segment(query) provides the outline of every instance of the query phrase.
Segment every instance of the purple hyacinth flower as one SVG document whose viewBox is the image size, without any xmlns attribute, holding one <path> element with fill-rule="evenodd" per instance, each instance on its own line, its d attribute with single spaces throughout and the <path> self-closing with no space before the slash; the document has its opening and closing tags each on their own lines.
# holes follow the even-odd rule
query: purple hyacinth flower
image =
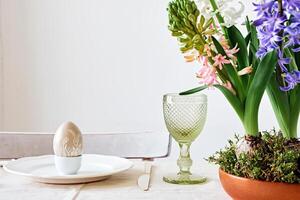
<svg viewBox="0 0 300 200">
<path fill-rule="evenodd" d="M 277 30 L 277 31 L 283 28 L 285 28 L 284 23 L 285 22 L 287 21 L 287 16 L 283 14 L 281 17 L 279 14 L 280 13 L 276 13 L 272 16 L 268 16 L 267 20 L 266 21 L 268 27 L 273 30 Z"/>
<path fill-rule="evenodd" d="M 279 88 L 283 91 L 288 91 L 294 89 L 297 84 L 300 83 L 300 72 L 298 71 L 294 71 L 291 73 L 287 73 L 285 74 L 285 78 L 286 86 L 282 86 Z"/>
<path fill-rule="evenodd" d="M 259 14 L 257 15 L 261 15 L 266 12 L 271 12 L 272 9 L 276 2 L 277 1 L 271 0 L 265 0 L 264 2 L 259 4 L 255 3 L 252 4 L 256 7 L 254 10 L 255 11 Z"/>
<path fill-rule="evenodd" d="M 253 25 L 258 27 L 259 26 L 260 26 L 267 20 L 264 18 L 259 18 L 256 20 L 254 20 Z"/>
<path fill-rule="evenodd" d="M 288 41 L 285 46 L 286 47 L 290 47 L 300 45 L 300 23 L 292 23 L 284 29 L 284 34 L 288 37 Z"/>
<path fill-rule="evenodd" d="M 266 48 L 262 47 L 261 48 L 260 47 L 256 53 L 256 56 L 259 58 L 261 58 L 265 56 L 268 52 L 268 50 Z"/>
<path fill-rule="evenodd" d="M 282 0 L 283 5 L 282 6 L 283 12 L 279 12 L 278 0 L 264 0 L 259 4 L 254 4 L 257 15 L 257 19 L 253 23 L 257 29 L 257 33 L 259 41 L 259 48 L 255 55 L 259 58 L 264 57 L 267 53 L 273 51 L 277 51 L 278 57 L 278 67 L 280 67 L 282 74 L 284 78 L 285 85 L 279 88 L 283 91 L 288 91 L 294 89 L 300 82 L 300 72 L 298 71 L 288 72 L 288 66 L 291 62 L 291 58 L 284 57 L 283 48 L 289 48 L 296 52 L 300 52 L 300 0 Z"/>
<path fill-rule="evenodd" d="M 300 23 L 300 11 L 298 10 L 299 11 L 293 10 L 288 12 L 290 13 L 291 16 L 291 20 L 290 18 L 291 23 Z M 300 7 L 299 8 L 300 10 Z"/>
<path fill-rule="evenodd" d="M 300 52 L 300 47 L 296 48 L 293 48 L 292 51 L 295 52 Z"/>
<path fill-rule="evenodd" d="M 283 40 L 282 34 L 281 36 L 280 34 L 281 30 L 285 28 L 284 24 L 287 20 L 287 16 L 284 14 L 285 15 L 280 15 L 277 10 L 277 4 L 273 3 L 276 2 L 273 0 L 272 3 L 268 2 L 263 3 L 258 5 L 258 4 L 255 5 L 259 8 L 256 9 L 264 10 L 264 11 L 254 23 L 255 26 L 257 26 L 258 37 L 260 41 L 260 46 L 259 50 L 256 55 L 260 58 L 261 58 L 267 53 L 274 50 L 278 49 Z"/>
<path fill-rule="evenodd" d="M 285 65 L 287 65 L 291 62 L 291 58 L 285 58 L 282 51 L 278 49 L 277 54 L 278 52 L 278 64 L 283 72 L 288 72 L 288 71 Z"/>
<path fill-rule="evenodd" d="M 285 0 L 284 3 L 286 8 L 289 8 L 287 9 L 293 10 L 300 7 L 300 0 Z"/>
</svg>

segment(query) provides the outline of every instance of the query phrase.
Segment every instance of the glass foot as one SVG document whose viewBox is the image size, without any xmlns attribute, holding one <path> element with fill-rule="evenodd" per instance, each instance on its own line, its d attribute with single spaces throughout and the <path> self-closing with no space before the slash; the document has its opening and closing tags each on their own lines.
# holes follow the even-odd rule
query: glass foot
<svg viewBox="0 0 300 200">
<path fill-rule="evenodd" d="M 165 182 L 173 184 L 180 184 L 184 185 L 197 184 L 204 183 L 207 179 L 204 177 L 203 177 L 196 175 L 191 175 L 189 174 L 185 175 L 181 175 L 180 174 L 176 175 L 164 176 L 163 179 Z"/>
</svg>

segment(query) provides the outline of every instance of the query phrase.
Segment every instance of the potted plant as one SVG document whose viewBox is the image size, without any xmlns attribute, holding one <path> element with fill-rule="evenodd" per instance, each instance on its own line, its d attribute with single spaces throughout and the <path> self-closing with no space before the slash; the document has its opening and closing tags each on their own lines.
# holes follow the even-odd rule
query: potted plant
<svg viewBox="0 0 300 200">
<path fill-rule="evenodd" d="M 260 4 L 255 4 L 258 15 L 258 19 L 253 22 L 247 18 L 245 24 L 248 32 L 245 38 L 234 24 L 236 19 L 240 16 L 243 10 L 243 6 L 239 1 L 240 9 L 232 8 L 233 0 L 226 1 L 220 0 L 199 0 L 198 5 L 192 0 L 174 0 L 169 3 L 168 9 L 169 17 L 169 29 L 173 36 L 177 38 L 180 44 L 180 48 L 187 62 L 200 62 L 200 69 L 196 76 L 200 79 L 201 86 L 182 93 L 184 95 L 195 93 L 209 87 L 215 87 L 222 92 L 237 114 L 243 125 L 245 131 L 245 135 L 229 142 L 229 146 L 209 158 L 210 161 L 220 165 L 220 179 L 225 190 L 235 199 L 277 199 L 295 199 L 300 198 L 300 160 L 300 153 L 299 142 L 296 138 L 300 103 L 300 92 L 297 85 L 300 81 L 300 75 L 298 71 L 299 61 L 300 25 L 299 0 L 266 0 Z M 263 133 L 259 131 L 258 122 L 258 112 L 260 103 L 265 90 L 267 90 L 282 132 Z M 284 191 L 286 196 L 282 196 Z"/>
<path fill-rule="evenodd" d="M 259 58 L 263 57 L 268 51 L 277 51 L 278 62 L 276 69 L 273 73 L 267 88 L 268 95 L 272 105 L 276 118 L 284 136 L 290 139 L 297 138 L 297 129 L 300 106 L 300 88 L 298 85 L 300 82 L 300 73 L 298 68 L 300 67 L 300 0 L 282 0 L 272 1 L 268 0 L 260 4 L 255 4 L 258 18 L 254 23 L 257 27 L 260 40 L 259 46 L 255 45 L 254 50 Z M 272 27 L 270 25 L 272 21 L 276 23 L 276 25 Z"/>
</svg>

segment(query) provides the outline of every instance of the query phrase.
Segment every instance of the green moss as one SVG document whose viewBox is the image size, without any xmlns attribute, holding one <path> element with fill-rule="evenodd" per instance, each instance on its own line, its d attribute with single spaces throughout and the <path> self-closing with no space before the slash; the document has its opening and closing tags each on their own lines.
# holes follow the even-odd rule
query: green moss
<svg viewBox="0 0 300 200">
<path fill-rule="evenodd" d="M 251 144 L 253 141 L 249 142 L 250 150 L 241 152 L 237 151 L 241 142 L 246 138 L 235 136 L 235 139 L 229 141 L 229 145 L 217 152 L 212 156 L 208 158 L 209 162 L 219 165 L 221 169 L 230 174 L 242 177 L 266 181 L 275 182 L 300 183 L 300 141 L 296 139 L 290 140 L 283 137 L 281 133 L 276 133 L 275 130 L 269 132 L 265 132 L 257 138 L 255 140 L 255 145 Z"/>
</svg>

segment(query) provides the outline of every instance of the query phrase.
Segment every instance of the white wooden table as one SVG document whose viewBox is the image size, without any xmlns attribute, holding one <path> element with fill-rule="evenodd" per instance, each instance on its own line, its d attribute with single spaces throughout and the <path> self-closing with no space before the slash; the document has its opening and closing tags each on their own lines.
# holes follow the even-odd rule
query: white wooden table
<svg viewBox="0 0 300 200">
<path fill-rule="evenodd" d="M 137 185 L 137 179 L 143 172 L 143 162 L 135 160 L 134 163 L 135 163 L 134 167 L 127 171 L 117 175 L 112 176 L 110 179 L 100 182 L 91 183 L 82 185 L 52 185 L 36 183 L 21 177 L 9 174 L 0 167 L 0 200 L 74 200 L 97 200 L 101 199 L 110 200 L 118 200 L 122 199 L 135 200 L 145 199 L 166 200 L 194 200 L 198 199 L 205 200 L 223 200 L 230 199 L 223 190 L 218 179 L 217 171 L 218 171 L 217 167 L 203 162 L 195 162 L 192 171 L 201 175 L 205 175 L 209 179 L 206 183 L 198 185 L 176 185 L 164 183 L 162 180 L 163 175 L 168 173 L 177 171 L 176 161 L 167 159 L 155 160 L 152 172 L 150 191 L 142 191 Z M 74 194 L 78 192 L 78 196 Z"/>
</svg>

